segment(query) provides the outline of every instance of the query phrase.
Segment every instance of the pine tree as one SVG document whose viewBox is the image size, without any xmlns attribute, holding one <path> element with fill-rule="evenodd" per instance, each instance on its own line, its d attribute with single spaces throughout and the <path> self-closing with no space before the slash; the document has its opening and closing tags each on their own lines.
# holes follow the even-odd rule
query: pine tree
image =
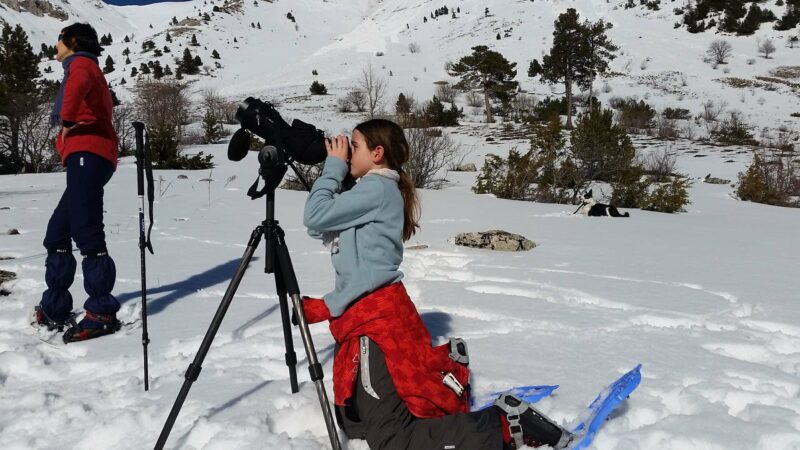
<svg viewBox="0 0 800 450">
<path fill-rule="evenodd" d="M 310 87 L 310 93 L 313 95 L 323 95 L 327 94 L 327 90 L 325 86 L 317 81 L 313 81 Z"/>
<path fill-rule="evenodd" d="M 197 73 L 198 71 L 197 67 L 194 63 L 195 60 L 191 54 L 188 48 L 185 48 L 182 59 L 179 66 L 180 71 L 183 73 L 192 75 Z"/>
<path fill-rule="evenodd" d="M 720 24 L 719 30 L 732 33 L 737 31 L 739 27 L 739 20 L 745 16 L 747 11 L 745 9 L 742 3 L 734 2 L 729 2 L 724 11 L 725 14 L 723 19 Z"/>
<path fill-rule="evenodd" d="M 151 73 L 150 67 L 146 64 L 145 63 L 141 63 L 139 69 L 140 73 L 144 75 L 147 75 Z"/>
<path fill-rule="evenodd" d="M 114 66 L 114 62 L 110 55 L 109 54 L 105 60 L 105 65 L 103 69 L 103 73 L 106 74 L 113 72 L 115 70 Z"/>
<path fill-rule="evenodd" d="M 195 55 L 194 59 L 193 60 L 193 65 L 198 72 L 199 72 L 199 68 L 201 68 L 203 64 L 201 59 L 199 55 Z"/>
<path fill-rule="evenodd" d="M 122 103 L 118 98 L 114 90 L 113 89 L 109 89 L 111 95 L 112 103 L 112 107 L 115 107 L 121 105 Z"/>
<path fill-rule="evenodd" d="M 155 61 L 152 68 L 153 72 L 153 75 L 154 79 L 158 80 L 162 78 L 164 76 L 164 72 L 162 66 L 160 65 L 160 61 Z"/>
<path fill-rule="evenodd" d="M 457 63 L 452 66 L 448 72 L 452 76 L 462 78 L 454 87 L 464 90 L 479 88 L 483 90 L 485 99 L 486 117 L 487 123 L 493 122 L 490 99 L 494 97 L 503 100 L 513 95 L 517 88 L 518 82 L 512 80 L 516 75 L 516 63 L 511 63 L 499 53 L 491 50 L 486 46 L 477 46 L 472 48 L 473 53 L 460 59 Z"/>
<path fill-rule="evenodd" d="M 125 78 L 124 77 L 120 80 L 119 84 L 121 85 L 125 85 L 127 82 Z"/>
<path fill-rule="evenodd" d="M 407 117 L 411 112 L 411 106 L 405 95 L 401 92 L 398 97 L 398 99 L 395 105 L 395 112 L 399 119 L 402 124 L 403 118 Z"/>
<path fill-rule="evenodd" d="M 168 42 L 171 43 L 173 41 L 171 36 L 168 30 L 166 33 L 165 39 L 167 43 Z"/>
<path fill-rule="evenodd" d="M 168 64 L 164 67 L 163 72 L 165 76 L 172 76 L 173 74 L 173 73 L 169 65 Z"/>
<path fill-rule="evenodd" d="M 19 24 L 12 29 L 10 25 L 5 24 L 0 35 L 0 116 L 5 116 L 6 136 L 0 137 L 0 173 L 13 173 L 21 169 L 23 165 L 23 160 L 20 148 L 20 133 L 23 119 L 38 105 L 37 98 L 40 92 L 35 80 L 40 77 L 37 57 L 28 41 L 28 36 Z"/>
<path fill-rule="evenodd" d="M 211 108 L 205 112 L 202 125 L 204 132 L 204 144 L 212 144 L 217 142 L 223 135 L 223 130 L 222 125 L 216 116 L 212 113 Z"/>
<path fill-rule="evenodd" d="M 191 45 L 194 46 L 199 46 L 199 44 L 196 38 L 195 34 L 192 34 L 191 41 Z"/>
<path fill-rule="evenodd" d="M 126 65 L 131 64 L 131 61 L 129 57 L 126 57 L 125 63 Z"/>
<path fill-rule="evenodd" d="M 544 56 L 541 64 L 535 58 L 528 68 L 528 76 L 533 77 L 539 76 L 542 80 L 552 84 L 564 82 L 567 105 L 567 128 L 572 128 L 572 120 L 573 110 L 572 93 L 574 82 L 586 89 L 590 88 L 595 78 L 607 70 L 609 60 L 613 59 L 617 47 L 608 40 L 605 31 L 611 27 L 601 20 L 596 23 L 585 22 L 581 25 L 576 9 L 570 8 L 564 13 L 560 14 L 556 21 L 553 36 L 553 45 L 549 54 Z"/>
<path fill-rule="evenodd" d="M 800 0 L 786 0 L 786 11 L 782 17 L 777 21 L 774 27 L 775 30 L 785 31 L 793 28 L 800 23 Z"/>
<path fill-rule="evenodd" d="M 130 76 L 133 78 L 134 78 L 138 75 L 138 71 L 136 67 L 132 67 Z"/>
<path fill-rule="evenodd" d="M 214 59 L 220 59 L 220 56 L 217 50 L 213 50 L 211 56 Z"/>
<path fill-rule="evenodd" d="M 125 44 L 126 43 L 129 43 L 130 42 L 130 38 L 126 35 L 124 39 Z"/>
<path fill-rule="evenodd" d="M 124 56 L 128 56 L 130 53 L 130 51 L 128 47 L 127 47 L 122 51 L 122 55 Z"/>
<path fill-rule="evenodd" d="M 580 116 L 576 127 L 571 136 L 572 152 L 587 179 L 610 182 L 617 181 L 622 173 L 631 166 L 635 155 L 635 150 L 631 141 L 624 129 L 618 125 L 613 123 L 613 111 L 609 109 L 602 110 L 597 106 L 588 113 Z"/>
<path fill-rule="evenodd" d="M 748 10 L 747 14 L 742 22 L 738 26 L 737 35 L 753 35 L 759 28 L 761 23 L 762 11 L 754 2 Z"/>
<path fill-rule="evenodd" d="M 605 32 L 614 27 L 611 23 L 606 23 L 601 19 L 596 22 L 585 21 L 583 25 L 584 37 L 587 46 L 588 70 L 587 78 L 580 83 L 581 87 L 590 93 L 590 110 L 593 105 L 593 83 L 598 76 L 605 75 L 608 71 L 610 61 L 616 58 L 615 52 L 620 48 L 609 40 Z"/>
</svg>

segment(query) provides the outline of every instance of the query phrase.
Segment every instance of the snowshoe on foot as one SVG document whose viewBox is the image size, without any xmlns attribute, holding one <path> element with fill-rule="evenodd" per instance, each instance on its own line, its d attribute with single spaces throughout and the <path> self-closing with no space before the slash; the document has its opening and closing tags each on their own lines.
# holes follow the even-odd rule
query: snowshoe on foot
<svg viewBox="0 0 800 450">
<path fill-rule="evenodd" d="M 45 328 L 49 331 L 55 330 L 60 332 L 64 331 L 64 328 L 67 324 L 71 317 L 70 316 L 62 320 L 55 320 L 48 316 L 44 311 L 40 304 L 34 307 L 34 316 L 35 324 L 41 327 Z"/>
<path fill-rule="evenodd" d="M 95 314 L 87 311 L 83 319 L 78 323 L 72 320 L 72 327 L 67 330 L 63 336 L 64 343 L 78 342 L 96 338 L 114 333 L 120 329 L 122 325 L 120 321 L 112 314 Z"/>
<path fill-rule="evenodd" d="M 527 402 L 512 394 L 503 394 L 493 404 L 501 411 L 500 416 L 503 427 L 504 443 L 504 450 L 511 450 L 520 449 L 525 445 L 535 447 L 548 445 L 557 450 L 567 448 L 575 436 L 558 425 Z"/>
</svg>

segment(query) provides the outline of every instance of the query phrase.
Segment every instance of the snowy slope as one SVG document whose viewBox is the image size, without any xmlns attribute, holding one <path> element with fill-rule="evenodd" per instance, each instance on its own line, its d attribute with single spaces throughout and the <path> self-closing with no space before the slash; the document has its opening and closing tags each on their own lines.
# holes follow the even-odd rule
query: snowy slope
<svg viewBox="0 0 800 450">
<path fill-rule="evenodd" d="M 682 107 L 699 114 L 705 101 L 727 102 L 728 109 L 742 112 L 747 122 L 757 127 L 798 129 L 798 119 L 788 115 L 797 111 L 798 89 L 782 83 L 766 83 L 768 87 L 733 88 L 718 80 L 733 77 L 751 80 L 756 76 L 769 76 L 773 68 L 798 65 L 800 49 L 785 46 L 786 38 L 799 30 L 777 32 L 765 23 L 754 36 L 730 36 L 708 32 L 693 35 L 672 25 L 681 18 L 670 11 L 674 3 L 663 3 L 661 12 L 622 8 L 622 2 L 548 0 L 530 1 L 463 0 L 447 6 L 461 9 L 454 20 L 450 15 L 430 20 L 430 13 L 442 4 L 421 0 L 312 0 L 274 1 L 188 2 L 119 7 L 85 0 L 72 1 L 50 0 L 70 13 L 67 23 L 0 8 L 0 18 L 10 23 L 21 23 L 29 32 L 35 49 L 43 42 L 51 46 L 60 27 L 74 20 L 85 20 L 95 25 L 100 34 L 111 33 L 115 41 L 105 52 L 115 58 L 117 70 L 107 76 L 114 87 L 124 76 L 131 86 L 130 68 L 156 58 L 174 68 L 174 60 L 195 33 L 201 46 L 190 48 L 209 68 L 209 76 L 189 77 L 198 90 L 210 87 L 235 100 L 252 95 L 275 95 L 275 90 L 295 86 L 305 94 L 312 80 L 319 79 L 334 95 L 354 86 L 363 68 L 370 64 L 390 81 L 389 93 L 393 96 L 402 91 L 427 100 L 434 91 L 433 81 L 450 80 L 443 65 L 469 53 L 473 45 L 488 45 L 516 63 L 521 87 L 542 97 L 563 92 L 563 86 L 550 87 L 526 76 L 529 63 L 549 51 L 554 19 L 570 6 L 576 9 L 584 20 L 604 19 L 614 25 L 609 37 L 623 49 L 610 68 L 615 75 L 595 84 L 602 101 L 614 96 L 637 96 L 658 107 Z M 710 41 L 726 38 L 735 50 L 729 64 L 714 68 L 703 60 Z M 159 49 L 168 44 L 172 51 L 160 58 L 141 53 L 142 41 L 152 39 Z M 770 60 L 757 55 L 757 42 L 772 38 L 778 50 Z M 193 26 L 170 26 L 171 17 L 199 19 L 203 13 L 210 13 L 210 21 Z M 222 69 L 215 69 L 210 55 L 213 50 L 220 52 Z M 130 47 L 132 65 L 126 67 L 121 52 Z M 784 8 L 769 2 L 763 5 L 781 15 Z M 411 43 L 418 44 L 421 52 L 411 54 L 408 48 Z M 61 77 L 57 63 L 47 63 L 55 70 L 51 77 Z M 166 30 L 174 35 L 174 43 L 165 42 Z M 128 96 L 125 88 L 115 87 L 122 99 Z M 226 8 L 232 12 L 212 12 L 215 6 Z M 291 11 L 297 22 L 291 22 L 285 15 Z M 125 35 L 132 36 L 132 43 L 121 42 Z M 261 29 L 251 28 L 251 24 L 260 23 Z"/>
</svg>

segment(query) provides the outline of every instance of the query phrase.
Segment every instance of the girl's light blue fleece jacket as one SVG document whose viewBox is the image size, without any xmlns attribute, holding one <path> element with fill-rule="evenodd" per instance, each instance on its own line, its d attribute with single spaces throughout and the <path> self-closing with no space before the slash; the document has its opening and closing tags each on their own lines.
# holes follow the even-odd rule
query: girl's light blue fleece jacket
<svg viewBox="0 0 800 450">
<path fill-rule="evenodd" d="M 332 250 L 331 257 L 335 272 L 335 289 L 322 297 L 332 316 L 339 316 L 353 300 L 382 286 L 402 280 L 403 274 L 398 270 L 403 258 L 402 236 L 404 221 L 404 202 L 397 182 L 389 178 L 372 173 L 362 177 L 352 189 L 342 193 L 342 184 L 349 169 L 347 164 L 338 158 L 328 156 L 323 171 L 314 184 L 305 205 L 304 223 L 312 237 L 322 238 L 323 233 L 338 233 L 338 251 Z"/>
</svg>

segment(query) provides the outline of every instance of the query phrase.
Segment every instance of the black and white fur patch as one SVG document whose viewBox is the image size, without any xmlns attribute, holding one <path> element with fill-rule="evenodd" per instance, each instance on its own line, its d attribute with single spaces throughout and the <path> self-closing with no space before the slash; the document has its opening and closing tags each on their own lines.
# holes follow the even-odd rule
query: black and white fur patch
<svg viewBox="0 0 800 450">
<path fill-rule="evenodd" d="M 587 216 L 594 217 L 610 216 L 611 217 L 630 217 L 628 212 L 621 214 L 615 206 L 596 202 L 593 197 L 591 188 L 589 191 L 585 193 L 582 201 L 582 205 L 576 212 Z"/>
</svg>

